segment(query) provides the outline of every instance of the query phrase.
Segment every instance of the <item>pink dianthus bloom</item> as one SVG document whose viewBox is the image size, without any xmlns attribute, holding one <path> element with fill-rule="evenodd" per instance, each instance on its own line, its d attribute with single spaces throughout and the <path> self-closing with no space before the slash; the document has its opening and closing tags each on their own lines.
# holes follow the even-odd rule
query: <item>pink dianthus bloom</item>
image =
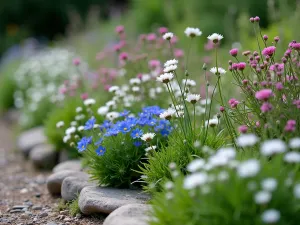
<svg viewBox="0 0 300 225">
<path fill-rule="evenodd" d="M 238 52 L 238 49 L 236 48 L 234 48 L 229 51 L 230 55 L 234 57 L 237 56 Z"/>
<path fill-rule="evenodd" d="M 240 64 L 239 62 L 237 66 L 238 70 L 242 70 L 241 71 L 245 69 L 246 65 L 246 63 L 244 62 L 240 62 Z"/>
<path fill-rule="evenodd" d="M 159 33 L 162 35 L 168 32 L 168 28 L 164 27 L 160 27 L 159 29 Z"/>
<path fill-rule="evenodd" d="M 272 96 L 273 96 L 273 93 L 271 89 L 264 89 L 262 90 L 261 90 L 257 92 L 256 92 L 255 96 L 258 100 L 262 100 L 266 101 L 267 100 Z"/>
<path fill-rule="evenodd" d="M 151 33 L 147 35 L 147 40 L 150 41 L 155 41 L 157 37 L 156 34 L 152 33 Z"/>
<path fill-rule="evenodd" d="M 273 108 L 273 107 L 270 103 L 266 102 L 264 102 L 261 107 L 262 108 L 260 108 L 263 113 L 271 111 Z"/>
<path fill-rule="evenodd" d="M 262 50 L 262 54 L 265 56 L 271 56 L 275 53 L 276 47 L 274 46 L 270 46 Z"/>
<path fill-rule="evenodd" d="M 176 58 L 180 58 L 184 56 L 184 51 L 181 49 L 175 49 L 174 52 L 174 54 Z"/>
<path fill-rule="evenodd" d="M 116 33 L 120 34 L 124 32 L 124 26 L 120 25 L 115 28 Z"/>
<path fill-rule="evenodd" d="M 121 54 L 120 52 L 119 59 L 119 60 L 124 61 L 126 61 L 128 58 L 128 53 L 124 52 L 122 52 Z"/>
<path fill-rule="evenodd" d="M 238 128 L 239 132 L 244 133 L 246 133 L 248 131 L 248 127 L 245 125 L 243 125 Z"/>
<path fill-rule="evenodd" d="M 295 42 L 297 43 L 293 43 L 292 42 L 291 47 L 296 50 L 300 50 L 300 41 L 299 43 Z"/>
<path fill-rule="evenodd" d="M 229 100 L 228 103 L 230 104 L 231 108 L 236 108 L 236 107 L 239 103 L 239 101 L 233 98 Z"/>
<path fill-rule="evenodd" d="M 294 120 L 288 120 L 285 127 L 285 131 L 290 132 L 291 132 L 295 131 L 296 127 L 296 121 Z"/>
<path fill-rule="evenodd" d="M 277 82 L 275 86 L 276 86 L 276 89 L 280 91 L 281 90 L 284 88 L 282 83 L 281 82 Z"/>
</svg>

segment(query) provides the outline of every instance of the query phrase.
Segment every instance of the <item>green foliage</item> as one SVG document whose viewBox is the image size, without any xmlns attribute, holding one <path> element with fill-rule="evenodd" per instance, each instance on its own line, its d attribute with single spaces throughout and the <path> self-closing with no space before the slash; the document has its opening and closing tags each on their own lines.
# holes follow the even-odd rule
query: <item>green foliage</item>
<svg viewBox="0 0 300 225">
<path fill-rule="evenodd" d="M 67 204 L 65 200 L 64 199 L 60 199 L 57 205 L 56 209 L 57 211 L 61 211 L 67 209 Z"/>
<path fill-rule="evenodd" d="M 76 214 L 81 213 L 78 203 L 79 200 L 78 195 L 76 198 L 67 204 L 69 210 L 69 214 L 73 217 L 77 216 L 76 215 Z"/>
<path fill-rule="evenodd" d="M 100 156 L 97 155 L 94 149 L 92 150 L 88 150 L 84 155 L 87 159 L 89 163 L 89 173 L 92 179 L 96 181 L 101 185 L 107 185 L 115 187 L 126 187 L 131 186 L 131 183 L 139 178 L 139 174 L 134 171 L 139 169 L 138 166 L 142 157 L 146 152 L 142 149 L 131 145 L 132 141 L 130 136 L 117 135 L 116 137 L 110 138 L 105 139 L 102 145 L 106 146 L 107 150 L 104 155 Z"/>
<path fill-rule="evenodd" d="M 168 167 L 170 163 L 175 163 L 182 173 L 186 173 L 185 169 L 187 165 L 190 161 L 196 157 L 203 157 L 203 151 L 197 146 L 191 145 L 189 141 L 184 142 L 184 137 L 182 133 L 175 132 L 170 135 L 168 142 L 168 146 L 162 149 L 161 151 L 152 153 L 154 154 L 149 158 L 148 162 L 143 164 L 140 168 L 143 174 L 142 179 L 147 185 L 144 186 L 144 189 L 148 192 L 153 193 L 158 192 L 162 190 L 162 184 L 167 180 L 172 179 L 171 174 Z M 217 136 L 214 135 L 209 132 L 206 141 L 205 146 L 216 149 L 224 145 L 225 141 L 224 137 L 221 134 Z"/>
<path fill-rule="evenodd" d="M 68 144 L 64 143 L 63 140 L 65 129 L 63 128 L 57 128 L 56 125 L 59 121 L 63 121 L 66 127 L 67 126 L 74 120 L 74 119 L 76 115 L 76 107 L 81 104 L 81 100 L 75 97 L 71 98 L 69 98 L 65 100 L 63 105 L 61 107 L 57 107 L 50 113 L 48 118 L 45 122 L 44 127 L 45 125 L 45 135 L 46 135 L 49 142 L 54 145 L 56 149 L 60 151 L 64 149 L 68 150 L 69 154 L 75 156 L 77 151 Z"/>
<path fill-rule="evenodd" d="M 13 78 L 13 74 L 16 68 L 19 64 L 19 61 L 13 61 L 4 67 L 0 73 L 1 74 L 0 79 L 0 112 L 4 112 L 10 108 L 14 107 L 14 100 L 13 95 L 15 91 L 16 87 L 15 82 Z"/>
<path fill-rule="evenodd" d="M 181 175 L 177 176 L 175 183 L 166 183 L 164 192 L 158 193 L 152 201 L 153 209 L 151 225 L 180 225 L 184 224 L 195 225 L 203 224 L 208 225 L 217 225 L 221 224 L 228 225 L 256 225 L 267 224 L 267 222 L 263 222 L 263 213 L 270 209 L 274 209 L 281 214 L 277 222 L 272 224 L 288 225 L 297 225 L 300 218 L 299 209 L 299 199 L 296 195 L 294 184 L 299 182 L 299 173 L 295 174 L 284 166 L 280 155 L 279 157 L 270 162 L 267 158 L 260 161 L 261 168 L 257 175 L 245 178 L 241 178 L 235 170 L 221 167 L 207 172 L 209 179 L 204 184 L 200 184 L 191 189 L 186 187 L 186 183 L 188 178 Z M 262 198 L 259 199 L 256 194 L 263 190 L 271 195 L 271 199 L 267 200 Z M 275 188 L 271 190 L 271 186 L 263 186 L 263 182 L 271 178 L 275 183 Z M 222 180 L 217 177 L 221 174 L 228 174 Z M 259 204 L 257 199 L 267 202 Z M 203 172 L 195 172 L 195 180 L 197 175 Z"/>
</svg>

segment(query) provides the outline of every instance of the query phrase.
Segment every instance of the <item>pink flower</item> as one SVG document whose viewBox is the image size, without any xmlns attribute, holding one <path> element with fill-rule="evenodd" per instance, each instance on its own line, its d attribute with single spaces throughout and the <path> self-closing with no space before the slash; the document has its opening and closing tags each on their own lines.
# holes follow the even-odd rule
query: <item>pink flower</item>
<svg viewBox="0 0 300 225">
<path fill-rule="evenodd" d="M 241 71 L 245 69 L 246 65 L 246 63 L 244 62 L 240 62 L 240 64 L 239 62 L 237 66 L 238 70 L 242 70 Z"/>
<path fill-rule="evenodd" d="M 260 127 L 260 121 L 256 121 L 255 124 L 256 127 Z"/>
<path fill-rule="evenodd" d="M 119 58 L 120 61 L 126 61 L 128 58 L 128 54 L 129 53 L 124 52 L 120 53 Z"/>
<path fill-rule="evenodd" d="M 241 53 L 243 54 L 241 55 L 247 56 L 252 53 L 250 52 L 252 51 L 245 51 Z"/>
<path fill-rule="evenodd" d="M 262 54 L 265 56 L 271 56 L 275 53 L 276 47 L 274 46 L 270 46 L 262 50 Z"/>
<path fill-rule="evenodd" d="M 288 120 L 284 129 L 284 130 L 288 132 L 292 132 L 295 131 L 296 127 L 296 121 L 294 120 Z"/>
<path fill-rule="evenodd" d="M 220 111 L 223 112 L 225 111 L 225 108 L 222 106 L 220 106 Z"/>
<path fill-rule="evenodd" d="M 61 87 L 59 90 L 59 93 L 63 94 L 67 94 L 65 93 L 69 90 L 65 87 Z"/>
<path fill-rule="evenodd" d="M 300 43 L 293 43 L 292 42 L 291 47 L 296 50 L 300 50 Z"/>
<path fill-rule="evenodd" d="M 256 92 L 255 96 L 258 100 L 262 100 L 266 101 L 267 100 L 272 96 L 273 96 L 273 93 L 271 89 L 264 89 L 262 90 L 261 90 L 257 92 Z"/>
<path fill-rule="evenodd" d="M 239 69 L 238 68 L 238 63 L 233 63 L 232 65 L 232 69 L 235 70 Z"/>
<path fill-rule="evenodd" d="M 74 60 L 73 58 L 73 64 L 77 66 L 80 64 L 81 60 L 79 58 L 75 58 Z"/>
<path fill-rule="evenodd" d="M 175 49 L 174 52 L 174 54 L 176 58 L 180 58 L 184 56 L 184 51 L 181 49 Z"/>
<path fill-rule="evenodd" d="M 254 16 L 254 21 L 257 22 L 261 21 L 260 20 L 260 17 L 256 16 L 255 18 Z"/>
<path fill-rule="evenodd" d="M 116 33 L 120 34 L 124 32 L 124 26 L 120 25 L 115 28 Z"/>
<path fill-rule="evenodd" d="M 245 133 L 248 131 L 248 127 L 245 125 L 240 125 L 242 126 L 239 126 L 238 130 L 240 131 L 238 132 Z"/>
<path fill-rule="evenodd" d="M 282 83 L 281 82 L 277 82 L 276 85 L 276 89 L 280 91 L 284 88 Z"/>
<path fill-rule="evenodd" d="M 177 35 L 176 37 L 175 35 L 171 38 L 170 43 L 172 44 L 176 44 L 178 41 Z"/>
<path fill-rule="evenodd" d="M 281 39 L 277 36 L 275 38 L 274 36 L 274 41 L 277 42 Z"/>
<path fill-rule="evenodd" d="M 84 100 L 88 99 L 88 93 L 82 93 L 81 95 L 81 99 Z"/>
<path fill-rule="evenodd" d="M 160 66 L 160 61 L 158 60 L 150 60 L 148 64 L 151 69 L 152 67 L 152 69 L 156 68 Z"/>
<path fill-rule="evenodd" d="M 229 51 L 229 52 L 231 56 L 236 57 L 238 53 L 238 49 L 236 48 L 234 48 Z"/>
<path fill-rule="evenodd" d="M 239 103 L 239 101 L 233 98 L 229 100 L 228 103 L 230 104 L 231 108 L 236 108 L 236 107 Z"/>
<path fill-rule="evenodd" d="M 168 28 L 164 27 L 160 27 L 159 29 L 159 33 L 162 35 L 168 32 Z"/>
<path fill-rule="evenodd" d="M 273 107 L 270 103 L 266 102 L 264 102 L 261 107 L 262 108 L 260 108 L 263 113 L 265 113 L 271 111 Z"/>
<path fill-rule="evenodd" d="M 147 40 L 150 41 L 155 41 L 157 37 L 155 33 L 151 33 L 147 35 Z"/>
</svg>

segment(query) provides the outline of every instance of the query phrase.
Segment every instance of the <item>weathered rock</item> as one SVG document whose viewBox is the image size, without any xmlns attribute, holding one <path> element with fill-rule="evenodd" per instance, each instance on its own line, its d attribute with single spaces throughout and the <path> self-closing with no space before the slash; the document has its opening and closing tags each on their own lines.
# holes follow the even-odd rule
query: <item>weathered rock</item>
<svg viewBox="0 0 300 225">
<path fill-rule="evenodd" d="M 61 163 L 69 160 L 69 156 L 68 151 L 63 149 L 63 151 L 62 149 L 59 153 L 59 161 L 58 159 L 59 163 Z"/>
<path fill-rule="evenodd" d="M 18 137 L 17 144 L 18 149 L 26 156 L 28 156 L 32 148 L 40 144 L 46 143 L 46 138 L 44 134 L 44 130 L 43 127 L 37 127 L 35 128 L 34 128 L 24 132 Z"/>
<path fill-rule="evenodd" d="M 29 156 L 29 157 L 33 163 L 34 166 L 38 168 L 46 169 L 53 168 L 55 165 L 57 161 L 57 153 L 52 145 L 46 144 L 41 144 L 36 146 L 30 151 Z"/>
<path fill-rule="evenodd" d="M 71 176 L 84 179 L 86 177 L 89 175 L 83 172 L 68 170 L 62 170 L 64 171 L 60 171 L 49 176 L 47 180 L 47 187 L 50 194 L 55 195 L 59 195 L 61 192 L 61 188 L 63 180 L 68 177 Z"/>
<path fill-rule="evenodd" d="M 73 177 L 68 177 L 64 179 L 62 184 L 61 191 L 61 195 L 64 200 L 69 201 L 74 200 L 80 193 L 83 188 L 89 186 L 96 186 L 96 184 L 88 181 L 89 177 L 84 177 L 80 178 L 76 177 L 71 176 Z"/>
<path fill-rule="evenodd" d="M 79 207 L 82 213 L 85 214 L 101 213 L 105 213 L 109 214 L 116 209 L 124 205 L 137 203 L 140 204 L 144 203 L 150 199 L 149 195 L 144 194 L 138 190 L 120 189 L 104 187 L 86 187 L 82 189 L 82 190 L 79 196 Z"/>
<path fill-rule="evenodd" d="M 58 164 L 54 167 L 52 171 L 55 173 L 63 170 L 67 170 L 80 171 L 82 170 L 81 161 L 79 160 L 69 160 Z"/>
<path fill-rule="evenodd" d="M 122 206 L 111 213 L 105 220 L 103 225 L 148 225 L 147 220 L 148 222 L 149 218 L 148 214 L 151 209 L 150 205 L 142 204 L 130 204 Z"/>
</svg>

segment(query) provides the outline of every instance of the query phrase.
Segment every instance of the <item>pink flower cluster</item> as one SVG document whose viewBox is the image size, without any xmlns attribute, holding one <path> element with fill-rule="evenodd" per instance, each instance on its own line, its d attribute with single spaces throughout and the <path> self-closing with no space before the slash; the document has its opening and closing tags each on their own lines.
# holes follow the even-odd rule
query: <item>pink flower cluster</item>
<svg viewBox="0 0 300 225">
<path fill-rule="evenodd" d="M 227 102 L 229 103 L 231 108 L 236 108 L 239 103 L 239 101 L 234 98 L 232 98 Z"/>
<path fill-rule="evenodd" d="M 259 100 L 267 101 L 269 98 L 273 96 L 273 93 L 271 89 L 264 89 L 262 90 L 261 90 L 257 92 L 256 91 L 255 97 Z"/>
<path fill-rule="evenodd" d="M 262 54 L 265 56 L 271 56 L 275 53 L 276 47 L 274 46 L 268 46 L 270 47 L 266 47 L 266 48 L 262 50 Z"/>
<path fill-rule="evenodd" d="M 238 63 L 233 63 L 231 67 L 231 70 L 238 70 L 243 71 L 246 67 L 246 63 L 244 62 L 240 62 Z"/>
<path fill-rule="evenodd" d="M 287 132 L 291 132 L 295 131 L 296 127 L 296 121 L 294 120 L 288 120 L 285 126 L 284 130 Z"/>
</svg>

